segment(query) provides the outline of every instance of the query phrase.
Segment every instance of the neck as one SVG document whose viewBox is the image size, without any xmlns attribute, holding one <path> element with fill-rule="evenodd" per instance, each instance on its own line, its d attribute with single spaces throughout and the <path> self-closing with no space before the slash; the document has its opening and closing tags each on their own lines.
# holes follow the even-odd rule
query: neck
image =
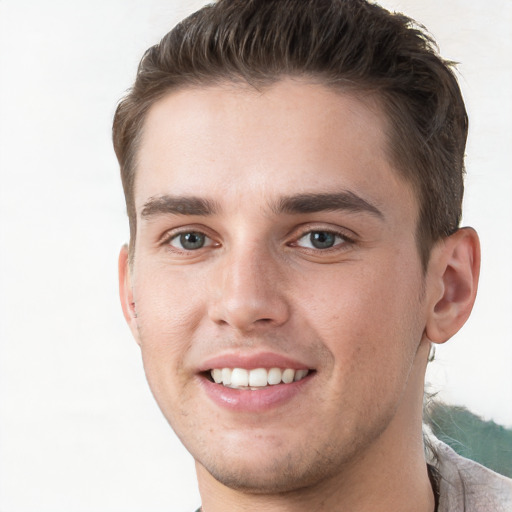
<svg viewBox="0 0 512 512">
<path fill-rule="evenodd" d="M 202 512 L 220 512 L 226 510 L 236 512 L 262 510 L 269 512 L 304 512 L 308 511 L 365 512 L 433 512 L 435 503 L 424 454 L 422 432 L 423 379 L 429 347 L 427 343 L 422 343 L 418 351 L 414 368 L 401 404 L 386 430 L 353 461 L 332 477 L 313 486 L 286 493 L 274 495 L 246 493 L 226 487 L 213 478 L 201 464 L 196 464 L 200 492 L 203 504 Z"/>
</svg>

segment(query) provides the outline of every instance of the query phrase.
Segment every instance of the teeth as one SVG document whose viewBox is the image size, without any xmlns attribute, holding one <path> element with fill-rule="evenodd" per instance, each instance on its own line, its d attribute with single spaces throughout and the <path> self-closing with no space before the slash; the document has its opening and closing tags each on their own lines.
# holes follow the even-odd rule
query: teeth
<svg viewBox="0 0 512 512">
<path fill-rule="evenodd" d="M 308 374 L 308 370 L 298 370 L 295 372 L 294 381 L 298 381 L 304 378 Z"/>
<path fill-rule="evenodd" d="M 252 387 L 262 387 L 267 385 L 267 372 L 263 367 L 258 369 L 254 369 L 249 372 L 249 385 Z"/>
<path fill-rule="evenodd" d="M 267 380 L 269 385 L 275 385 L 280 383 L 282 378 L 282 373 L 281 369 L 277 368 L 272 368 L 268 371 L 268 375 Z"/>
<path fill-rule="evenodd" d="M 223 374 L 222 370 L 218 369 L 214 369 L 211 373 L 213 379 L 215 383 L 222 383 L 223 381 Z"/>
<path fill-rule="evenodd" d="M 246 369 L 234 368 L 231 374 L 231 380 L 230 384 L 234 387 L 247 387 L 249 383 L 249 373 Z"/>
<path fill-rule="evenodd" d="M 221 382 L 225 384 L 223 385 L 230 385 L 231 383 L 231 377 L 232 373 L 231 369 L 227 368 L 225 368 L 221 370 Z"/>
<path fill-rule="evenodd" d="M 291 369 L 269 368 L 271 369 L 260 368 L 249 370 L 241 368 L 224 368 L 220 369 L 212 369 L 211 374 L 212 378 L 215 383 L 234 388 L 244 388 L 251 389 L 267 387 L 267 385 L 288 384 L 299 381 L 308 375 L 309 370 L 305 369 L 297 370 Z"/>
<path fill-rule="evenodd" d="M 292 369 L 287 369 L 283 371 L 282 377 L 282 381 L 286 384 L 288 384 L 294 381 L 295 373 L 296 372 Z"/>
</svg>

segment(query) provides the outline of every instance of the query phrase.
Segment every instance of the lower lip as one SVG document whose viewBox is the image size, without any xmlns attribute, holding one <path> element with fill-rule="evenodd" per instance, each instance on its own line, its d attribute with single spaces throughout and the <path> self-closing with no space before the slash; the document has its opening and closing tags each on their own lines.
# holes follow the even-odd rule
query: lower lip
<svg viewBox="0 0 512 512">
<path fill-rule="evenodd" d="M 314 376 L 314 372 L 299 381 L 288 384 L 281 384 L 269 386 L 258 390 L 245 390 L 229 388 L 211 381 L 204 377 L 200 378 L 201 385 L 210 399 L 219 406 L 239 412 L 261 412 L 276 407 L 281 406 L 289 402 L 297 395 L 303 392 L 303 388 L 307 386 Z"/>
</svg>

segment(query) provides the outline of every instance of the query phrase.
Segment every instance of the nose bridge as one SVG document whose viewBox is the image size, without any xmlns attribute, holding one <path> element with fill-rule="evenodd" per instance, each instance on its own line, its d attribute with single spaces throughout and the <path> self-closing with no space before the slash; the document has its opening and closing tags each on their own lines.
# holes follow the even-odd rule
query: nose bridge
<svg viewBox="0 0 512 512">
<path fill-rule="evenodd" d="M 220 259 L 217 271 L 217 278 L 213 281 L 215 299 L 211 302 L 210 315 L 213 320 L 219 323 L 228 324 L 239 331 L 249 331 L 264 325 L 280 325 L 286 321 L 288 314 L 288 308 L 284 295 L 278 290 L 282 277 L 276 257 L 266 245 L 253 240 L 240 243 L 234 243 Z"/>
</svg>

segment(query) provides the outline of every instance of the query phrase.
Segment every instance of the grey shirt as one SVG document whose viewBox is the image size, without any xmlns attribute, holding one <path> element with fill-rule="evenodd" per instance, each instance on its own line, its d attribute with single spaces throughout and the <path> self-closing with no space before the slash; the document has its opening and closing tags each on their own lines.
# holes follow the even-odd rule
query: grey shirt
<svg viewBox="0 0 512 512">
<path fill-rule="evenodd" d="M 435 438 L 430 438 L 438 459 L 433 459 L 428 462 L 437 469 L 439 476 L 439 505 L 438 512 L 512 512 L 512 480 L 496 473 L 477 463 L 459 455 L 451 448 Z"/>
</svg>

